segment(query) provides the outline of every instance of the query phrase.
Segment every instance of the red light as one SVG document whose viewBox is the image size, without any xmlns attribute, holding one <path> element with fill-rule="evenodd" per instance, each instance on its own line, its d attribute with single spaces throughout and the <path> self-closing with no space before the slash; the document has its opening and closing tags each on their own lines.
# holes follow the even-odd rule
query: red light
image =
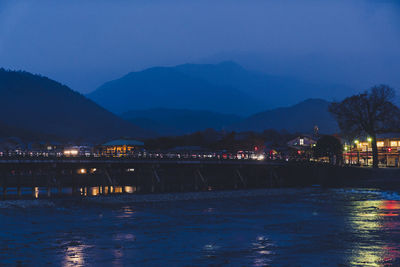
<svg viewBox="0 0 400 267">
<path fill-rule="evenodd" d="M 301 152 L 299 149 L 297 152 L 300 156 Z"/>
<path fill-rule="evenodd" d="M 391 152 L 392 148 L 388 148 L 388 152 Z"/>
<path fill-rule="evenodd" d="M 254 148 L 255 151 L 258 151 L 258 147 L 256 145 Z"/>
</svg>

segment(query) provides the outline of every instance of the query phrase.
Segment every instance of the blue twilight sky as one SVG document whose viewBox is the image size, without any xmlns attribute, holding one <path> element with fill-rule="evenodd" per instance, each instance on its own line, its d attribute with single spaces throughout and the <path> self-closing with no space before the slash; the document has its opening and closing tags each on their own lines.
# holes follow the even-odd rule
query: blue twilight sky
<svg viewBox="0 0 400 267">
<path fill-rule="evenodd" d="M 216 62 L 220 60 L 233 60 L 248 68 L 276 75 L 293 76 L 310 82 L 343 84 L 361 90 L 377 83 L 386 83 L 400 89 L 400 3 L 393 0 L 203 0 L 196 1 L 180 0 L 112 0 L 58 0 L 0 0 L 0 67 L 19 69 L 42 74 L 66 84 L 75 90 L 85 93 L 90 92 L 106 81 L 117 78 L 129 72 L 157 65 L 173 65 L 191 62 Z"/>
</svg>

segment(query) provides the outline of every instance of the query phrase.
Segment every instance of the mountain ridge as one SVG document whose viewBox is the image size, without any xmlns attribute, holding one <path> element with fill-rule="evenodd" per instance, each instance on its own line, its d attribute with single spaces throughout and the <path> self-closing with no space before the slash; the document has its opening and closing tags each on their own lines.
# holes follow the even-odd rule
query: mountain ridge
<svg viewBox="0 0 400 267">
<path fill-rule="evenodd" d="M 168 67 L 154 67 L 135 72 L 130 72 L 120 78 L 107 82 L 86 96 L 114 113 L 119 114 L 132 110 L 159 108 L 203 110 L 247 116 L 264 110 L 289 105 L 293 105 L 307 98 L 317 98 L 316 91 L 324 92 L 336 89 L 337 85 L 331 87 L 308 83 L 289 77 L 275 76 L 256 71 L 246 69 L 231 60 L 215 64 L 196 64 L 190 63 Z"/>
<path fill-rule="evenodd" d="M 138 137 L 144 137 L 149 133 L 125 121 L 106 110 L 81 94 L 60 83 L 40 75 L 36 75 L 23 71 L 16 71 L 0 69 L 0 121 L 6 125 L 17 128 L 44 136 L 56 136 L 61 139 L 82 140 L 89 140 L 98 141 L 116 137 L 122 135 L 134 135 Z"/>
<path fill-rule="evenodd" d="M 323 99 L 315 98 L 311 98 L 302 101 L 294 105 L 264 111 L 257 113 L 230 127 L 231 130 L 252 131 L 261 131 L 267 129 L 285 130 L 291 132 L 297 132 L 312 133 L 314 129 L 314 126 L 318 126 L 321 133 L 331 134 L 339 131 L 338 125 L 333 117 L 329 112 L 328 109 L 330 102 Z"/>
</svg>

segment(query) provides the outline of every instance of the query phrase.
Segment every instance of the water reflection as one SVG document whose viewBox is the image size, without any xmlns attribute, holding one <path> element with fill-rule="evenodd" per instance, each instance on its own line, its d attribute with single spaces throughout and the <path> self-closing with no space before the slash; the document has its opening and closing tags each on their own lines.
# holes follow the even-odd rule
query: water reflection
<svg viewBox="0 0 400 267">
<path fill-rule="evenodd" d="M 400 226 L 398 221 L 393 221 L 392 218 L 399 215 L 400 207 L 400 202 L 393 200 L 368 200 L 364 201 L 356 201 L 351 216 L 351 226 L 357 234 L 357 237 L 354 243 L 354 247 L 351 252 L 350 264 L 358 266 L 383 266 L 390 262 L 392 262 L 400 259 L 400 247 L 398 243 L 391 244 L 382 240 L 381 239 L 382 234 L 385 233 L 396 231 Z"/>
<path fill-rule="evenodd" d="M 85 264 L 85 255 L 84 251 L 86 247 L 86 246 L 81 244 L 78 242 L 70 242 L 67 246 L 65 250 L 64 260 L 63 265 L 64 267 L 75 266 L 84 266 Z"/>
<path fill-rule="evenodd" d="M 205 257 L 210 258 L 215 257 L 217 253 L 220 248 L 221 247 L 214 244 L 207 244 L 203 246 L 203 252 L 205 255 Z"/>
<path fill-rule="evenodd" d="M 132 207 L 128 206 L 125 206 L 121 208 L 121 214 L 116 217 L 118 218 L 129 218 L 133 217 L 136 212 Z"/>
<path fill-rule="evenodd" d="M 273 253 L 271 248 L 273 245 L 269 238 L 265 236 L 257 236 L 256 241 L 252 243 L 252 250 L 256 252 L 256 256 L 254 260 L 254 266 L 267 266 L 272 260 L 271 256 Z"/>
<path fill-rule="evenodd" d="M 39 187 L 34 187 L 33 191 L 34 189 L 34 197 L 37 199 L 39 196 Z"/>
</svg>

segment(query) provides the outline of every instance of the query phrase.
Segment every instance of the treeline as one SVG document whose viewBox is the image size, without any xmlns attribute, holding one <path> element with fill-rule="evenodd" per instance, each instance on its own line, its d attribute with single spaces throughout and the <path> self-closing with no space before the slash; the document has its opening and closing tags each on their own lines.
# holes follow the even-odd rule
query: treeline
<svg viewBox="0 0 400 267">
<path fill-rule="evenodd" d="M 272 149 L 286 146 L 287 141 L 298 135 L 296 134 L 292 134 L 284 131 L 266 130 L 262 133 L 250 132 L 231 132 L 217 131 L 213 129 L 208 129 L 204 131 L 201 131 L 186 135 L 171 137 L 163 137 L 145 140 L 145 148 L 151 150 L 162 150 L 160 151 L 170 150 L 177 147 L 190 147 L 197 146 L 206 149 L 216 151 L 224 150 L 234 152 L 240 150 L 248 151 L 253 150 L 261 150 L 267 147 Z"/>
</svg>

